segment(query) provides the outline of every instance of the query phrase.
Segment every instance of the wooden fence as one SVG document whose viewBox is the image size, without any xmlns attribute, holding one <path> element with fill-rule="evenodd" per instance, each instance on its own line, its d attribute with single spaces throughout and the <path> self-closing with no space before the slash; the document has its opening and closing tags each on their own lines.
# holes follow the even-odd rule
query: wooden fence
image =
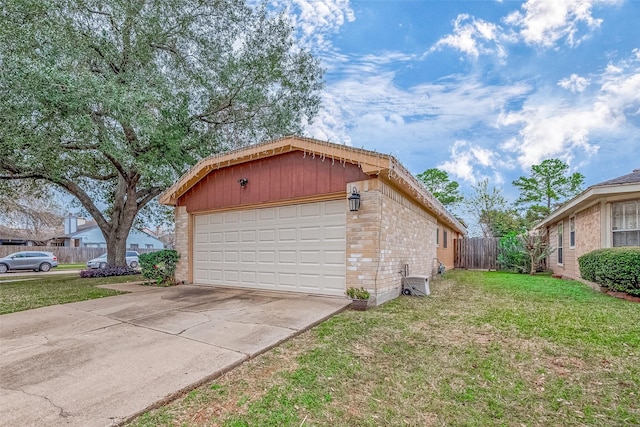
<svg viewBox="0 0 640 427">
<path fill-rule="evenodd" d="M 454 262 L 455 268 L 470 269 L 496 270 L 497 266 L 498 244 L 499 238 L 464 238 L 464 239 L 454 239 Z"/>
<path fill-rule="evenodd" d="M 37 251 L 52 252 L 57 257 L 60 264 L 74 264 L 85 263 L 90 260 L 99 256 L 106 252 L 106 248 L 80 247 L 67 247 L 45 246 L 26 246 L 0 245 L 0 257 L 3 257 L 15 252 L 26 251 Z M 136 249 L 137 252 L 144 253 L 153 251 L 158 249 Z"/>
</svg>

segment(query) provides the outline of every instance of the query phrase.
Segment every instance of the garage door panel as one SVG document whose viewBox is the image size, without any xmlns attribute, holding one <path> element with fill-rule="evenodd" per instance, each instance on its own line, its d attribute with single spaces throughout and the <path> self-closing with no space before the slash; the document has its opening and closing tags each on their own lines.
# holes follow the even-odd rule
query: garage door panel
<svg viewBox="0 0 640 427">
<path fill-rule="evenodd" d="M 280 220 L 295 219 L 297 216 L 297 207 L 298 206 L 294 205 L 292 206 L 288 206 L 276 208 L 278 209 L 278 217 Z"/>
<path fill-rule="evenodd" d="M 196 217 L 194 234 L 196 238 L 194 244 L 194 280 L 201 284 L 218 284 L 251 288 L 335 295 L 343 295 L 345 287 L 346 259 L 346 204 L 342 201 L 323 202 L 232 212 L 216 213 Z"/>
<path fill-rule="evenodd" d="M 281 264 L 296 265 L 297 263 L 297 256 L 296 251 L 286 251 L 280 250 L 282 251 L 278 251 L 278 263 Z"/>
<path fill-rule="evenodd" d="M 276 251 L 274 250 L 260 250 L 259 253 L 259 263 L 262 264 L 275 264 L 276 255 Z"/>
<path fill-rule="evenodd" d="M 300 212 L 299 215 L 302 218 L 307 218 L 311 217 L 317 220 L 321 215 L 321 208 L 324 206 L 321 204 L 315 203 L 313 204 L 309 204 L 299 205 Z"/>
<path fill-rule="evenodd" d="M 331 293 L 342 294 L 345 289 L 345 280 L 343 275 L 324 275 L 323 280 L 324 288 Z"/>
<path fill-rule="evenodd" d="M 257 254 L 255 250 L 249 250 L 251 251 L 242 250 L 240 254 L 241 258 L 240 260 L 242 264 L 243 263 L 256 264 Z"/>
<path fill-rule="evenodd" d="M 241 238 L 241 243 L 247 244 L 250 243 L 254 243 L 256 242 L 256 238 L 257 232 L 254 230 L 242 230 L 240 234 Z"/>
<path fill-rule="evenodd" d="M 317 226 L 308 226 L 300 228 L 300 241 L 307 241 L 320 242 L 321 238 L 321 227 Z"/>
<path fill-rule="evenodd" d="M 256 285 L 257 283 L 257 272 L 253 271 L 240 271 L 240 280 L 242 284 L 249 285 Z"/>
<path fill-rule="evenodd" d="M 318 250 L 301 250 L 300 253 L 300 264 L 303 265 L 317 266 L 321 266 L 321 252 Z"/>
<path fill-rule="evenodd" d="M 324 265 L 329 266 L 335 266 L 344 267 L 345 263 L 346 255 L 346 251 L 324 251 Z"/>
<path fill-rule="evenodd" d="M 275 237 L 276 233 L 275 229 L 265 229 L 263 230 L 259 230 L 259 243 L 275 243 Z"/>
<path fill-rule="evenodd" d="M 223 262 L 224 258 L 224 254 L 223 251 L 215 250 L 213 250 L 208 253 L 208 261 L 212 264 L 217 264 Z"/>
<path fill-rule="evenodd" d="M 298 239 L 297 236 L 297 229 L 295 228 L 282 228 L 278 229 L 278 241 L 282 243 L 289 242 L 294 242 Z"/>
</svg>

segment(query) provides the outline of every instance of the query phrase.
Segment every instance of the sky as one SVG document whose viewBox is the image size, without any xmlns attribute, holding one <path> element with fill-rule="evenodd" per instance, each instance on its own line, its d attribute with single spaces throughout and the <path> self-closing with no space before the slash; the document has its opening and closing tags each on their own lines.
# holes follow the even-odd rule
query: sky
<svg viewBox="0 0 640 427">
<path fill-rule="evenodd" d="M 585 175 L 585 187 L 629 173 L 640 167 L 640 0 L 531 0 L 527 1 L 367 0 L 269 0 L 272 7 L 285 8 L 291 16 L 302 45 L 320 59 L 326 75 L 322 111 L 306 129 L 306 136 L 394 155 L 414 175 L 432 167 L 447 171 L 451 179 L 460 183 L 463 194 L 472 194 L 471 186 L 486 178 L 511 202 L 520 194 L 511 181 L 531 173 L 531 166 L 556 157 L 570 165 L 570 171 Z"/>
</svg>

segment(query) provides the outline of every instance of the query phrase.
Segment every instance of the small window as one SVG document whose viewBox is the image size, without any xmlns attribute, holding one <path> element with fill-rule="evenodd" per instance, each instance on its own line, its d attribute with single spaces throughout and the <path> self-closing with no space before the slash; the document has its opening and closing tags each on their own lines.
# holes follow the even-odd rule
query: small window
<svg viewBox="0 0 640 427">
<path fill-rule="evenodd" d="M 446 230 L 444 230 L 443 233 L 443 247 L 446 249 L 448 246 L 448 234 Z"/>
<path fill-rule="evenodd" d="M 131 244 L 130 246 L 132 250 L 136 250 L 139 249 L 139 244 Z"/>
<path fill-rule="evenodd" d="M 153 244 L 146 244 L 145 247 L 146 245 L 146 249 L 153 249 Z"/>
<path fill-rule="evenodd" d="M 563 263 L 563 223 L 559 223 L 557 229 L 557 263 L 560 265 L 564 264 Z"/>
<path fill-rule="evenodd" d="M 575 217 L 571 217 L 569 220 L 570 230 L 570 248 L 575 248 L 575 240 L 576 236 L 575 225 Z"/>
<path fill-rule="evenodd" d="M 436 230 L 436 246 L 439 246 L 439 235 L 440 235 L 439 231 L 439 227 L 437 227 Z"/>
</svg>

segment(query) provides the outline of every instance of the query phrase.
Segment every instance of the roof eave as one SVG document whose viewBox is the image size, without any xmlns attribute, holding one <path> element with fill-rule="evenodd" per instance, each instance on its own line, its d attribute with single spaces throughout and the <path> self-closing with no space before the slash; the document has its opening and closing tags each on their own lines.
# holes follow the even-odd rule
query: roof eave
<svg viewBox="0 0 640 427">
<path fill-rule="evenodd" d="M 554 211 L 534 227 L 535 229 L 547 226 L 571 212 L 584 209 L 598 200 L 605 197 L 622 195 L 636 193 L 640 194 L 640 183 L 632 183 L 630 184 L 622 184 L 595 186 L 589 188 L 579 195 Z"/>
</svg>

